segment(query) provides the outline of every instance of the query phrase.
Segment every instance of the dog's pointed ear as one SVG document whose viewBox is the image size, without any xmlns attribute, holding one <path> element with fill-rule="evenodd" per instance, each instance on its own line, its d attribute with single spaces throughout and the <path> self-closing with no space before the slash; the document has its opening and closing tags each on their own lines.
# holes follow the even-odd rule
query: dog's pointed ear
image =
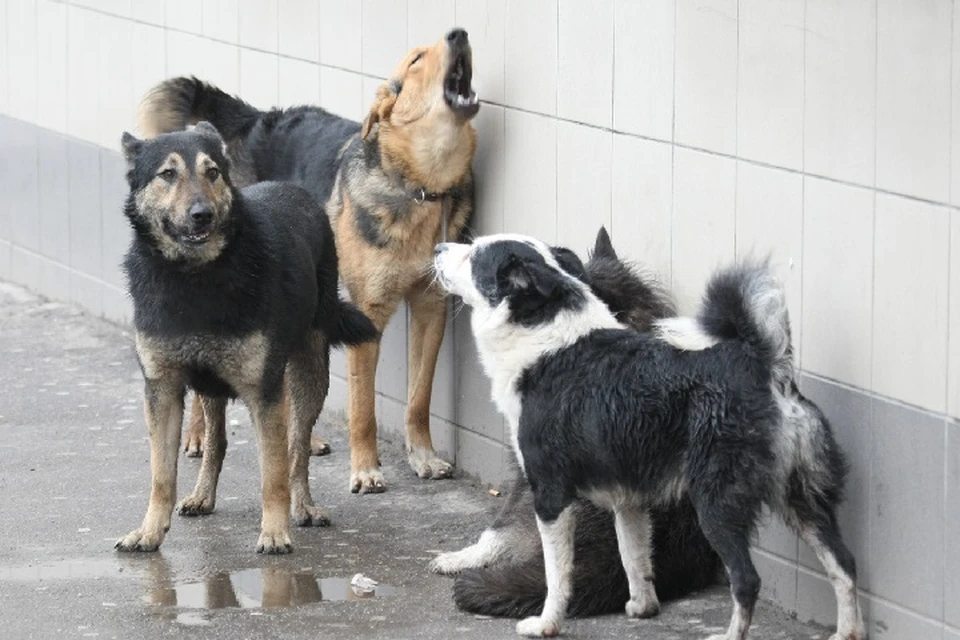
<svg viewBox="0 0 960 640">
<path fill-rule="evenodd" d="M 143 145 L 143 141 L 137 138 L 128 132 L 124 131 L 122 135 L 121 140 L 121 145 L 126 162 L 128 171 L 131 171 L 135 166 L 137 157 Z"/>
<path fill-rule="evenodd" d="M 221 140 L 221 136 L 218 130 L 208 121 L 199 121 L 194 127 L 195 131 L 204 135 L 215 137 Z"/>
<path fill-rule="evenodd" d="M 580 280 L 585 282 L 587 277 L 586 269 L 578 256 L 571 250 L 565 247 L 551 247 L 551 252 L 557 262 L 564 271 Z"/>
<path fill-rule="evenodd" d="M 608 258 L 616 260 L 619 259 L 613 247 L 612 243 L 605 226 L 601 226 L 597 235 L 594 248 L 592 255 L 594 257 Z"/>
<path fill-rule="evenodd" d="M 389 82 L 380 86 L 369 112 L 363 123 L 361 131 L 361 138 L 366 140 L 371 132 L 375 124 L 380 122 L 389 120 L 392 110 L 398 96 L 391 90 L 391 83 Z"/>
</svg>

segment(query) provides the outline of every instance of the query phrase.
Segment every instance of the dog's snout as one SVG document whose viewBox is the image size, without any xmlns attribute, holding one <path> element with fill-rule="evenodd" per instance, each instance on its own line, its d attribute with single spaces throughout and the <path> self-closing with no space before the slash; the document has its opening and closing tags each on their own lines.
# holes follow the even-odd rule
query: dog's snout
<svg viewBox="0 0 960 640">
<path fill-rule="evenodd" d="M 468 34 L 463 28 L 454 28 L 447 34 L 446 39 L 451 46 L 461 47 L 467 44 L 468 40 Z"/>
<path fill-rule="evenodd" d="M 190 218 L 193 223 L 197 225 L 207 225 L 212 221 L 213 215 L 213 211 L 209 204 L 205 203 L 195 203 L 190 208 L 188 212 Z"/>
<path fill-rule="evenodd" d="M 438 256 L 447 250 L 447 243 L 438 243 L 435 247 L 434 252 L 434 256 Z"/>
</svg>

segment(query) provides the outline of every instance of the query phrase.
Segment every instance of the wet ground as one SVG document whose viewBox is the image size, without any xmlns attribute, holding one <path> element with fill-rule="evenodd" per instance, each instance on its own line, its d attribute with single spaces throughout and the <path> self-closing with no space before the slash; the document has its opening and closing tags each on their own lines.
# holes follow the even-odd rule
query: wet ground
<svg viewBox="0 0 960 640">
<path fill-rule="evenodd" d="M 311 462 L 311 487 L 316 500 L 330 509 L 334 524 L 329 529 L 294 529 L 294 554 L 265 558 L 254 552 L 260 517 L 255 441 L 243 407 L 230 407 L 229 445 L 215 514 L 200 519 L 175 518 L 160 553 L 124 555 L 112 550 L 116 538 L 139 525 L 148 497 L 149 469 L 146 430 L 142 422 L 141 381 L 127 330 L 83 315 L 68 306 L 34 297 L 20 288 L 0 284 L 0 638 L 164 638 L 174 634 L 200 638 L 448 638 L 487 640 L 513 638 L 513 621 L 483 619 L 456 611 L 451 600 L 451 580 L 428 573 L 427 563 L 437 551 L 456 549 L 475 540 L 499 501 L 470 480 L 420 481 L 408 471 L 396 443 L 381 444 L 390 491 L 382 495 L 358 496 L 347 492 L 348 458 L 342 421 L 325 415 L 319 428 L 332 438 L 334 454 Z M 690 599 L 666 605 L 658 619 L 632 622 L 621 615 L 567 622 L 565 637 L 586 639 L 639 637 L 657 640 L 700 638 L 725 626 L 729 615 L 729 595 L 720 587 Z M 828 637 L 823 628 L 799 624 L 769 604 L 759 607 L 751 638 L 800 640 Z M 200 461 L 180 457 L 179 495 L 191 489 Z M 357 574 L 380 583 L 359 588 L 351 584 Z"/>
</svg>

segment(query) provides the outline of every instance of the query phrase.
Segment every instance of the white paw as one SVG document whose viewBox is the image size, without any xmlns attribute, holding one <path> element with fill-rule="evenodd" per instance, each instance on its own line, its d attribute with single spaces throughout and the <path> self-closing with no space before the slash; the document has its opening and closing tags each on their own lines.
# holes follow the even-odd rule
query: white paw
<svg viewBox="0 0 960 640">
<path fill-rule="evenodd" d="M 288 532 L 284 531 L 278 531 L 272 532 L 262 531 L 259 537 L 256 549 L 257 553 L 268 554 L 272 555 L 277 554 L 287 554 L 292 552 L 292 543 Z"/>
<path fill-rule="evenodd" d="M 727 640 L 727 635 L 725 634 L 715 634 L 706 638 L 705 640 Z"/>
<path fill-rule="evenodd" d="M 214 511 L 215 503 L 215 496 L 192 494 L 179 502 L 176 507 L 176 512 L 181 516 L 196 516 L 209 515 Z"/>
<path fill-rule="evenodd" d="M 382 473 L 376 469 L 369 469 L 352 472 L 350 480 L 350 492 L 364 494 L 368 493 L 383 493 L 386 489 L 386 485 Z"/>
<path fill-rule="evenodd" d="M 559 623 L 552 621 L 548 621 L 539 616 L 532 616 L 518 622 L 516 626 L 516 630 L 519 635 L 527 637 L 554 637 L 559 635 L 560 631 L 560 627 Z"/>
<path fill-rule="evenodd" d="M 634 618 L 649 618 L 658 614 L 660 610 L 659 603 L 655 596 L 651 598 L 647 597 L 642 599 L 631 599 L 626 604 L 625 610 L 627 615 Z"/>
<path fill-rule="evenodd" d="M 827 640 L 867 640 L 867 632 L 862 628 L 843 633 L 836 633 L 830 636 Z"/>
<path fill-rule="evenodd" d="M 466 569 L 482 566 L 482 562 L 478 564 L 474 562 L 474 554 L 469 553 L 469 548 L 455 552 L 448 552 L 440 554 L 430 562 L 429 568 L 431 572 L 446 575 L 454 575 Z"/>
<path fill-rule="evenodd" d="M 431 449 L 414 449 L 409 452 L 408 459 L 410 466 L 416 475 L 422 479 L 446 479 L 453 477 L 453 465 L 443 460 L 437 456 L 436 452 Z"/>
<path fill-rule="evenodd" d="M 330 525 L 330 517 L 328 512 L 322 508 L 305 502 L 301 502 L 292 506 L 291 513 L 294 522 L 297 526 L 306 527 L 312 526 L 321 527 L 325 527 Z"/>
<path fill-rule="evenodd" d="M 131 532 L 125 536 L 117 540 L 114 546 L 115 549 L 125 552 L 135 551 L 142 552 L 149 552 L 156 551 L 162 543 L 165 535 L 163 531 L 151 531 L 147 532 L 141 528 Z"/>
<path fill-rule="evenodd" d="M 311 436 L 310 445 L 310 456 L 323 456 L 331 453 L 331 447 L 328 441 L 318 436 Z"/>
</svg>

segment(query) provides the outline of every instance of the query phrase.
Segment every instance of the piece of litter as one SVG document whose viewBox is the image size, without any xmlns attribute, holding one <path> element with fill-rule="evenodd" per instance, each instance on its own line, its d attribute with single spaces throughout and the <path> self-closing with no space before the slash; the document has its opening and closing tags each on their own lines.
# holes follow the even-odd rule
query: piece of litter
<svg viewBox="0 0 960 640">
<path fill-rule="evenodd" d="M 492 496 L 495 497 L 500 497 L 501 493 L 499 490 L 494 489 L 490 489 L 488 493 Z"/>
<path fill-rule="evenodd" d="M 377 581 L 365 576 L 361 573 L 356 573 L 351 579 L 350 585 L 357 589 L 366 592 L 374 591 L 378 583 Z"/>
<path fill-rule="evenodd" d="M 479 614 L 474 616 L 475 619 L 480 620 L 488 620 L 492 619 L 492 616 L 483 615 L 479 615 Z"/>
<path fill-rule="evenodd" d="M 107 607 L 115 607 L 116 605 L 116 603 L 110 602 L 104 602 L 103 601 L 102 606 Z"/>
<path fill-rule="evenodd" d="M 81 527 L 83 528 L 78 528 L 78 533 L 86 533 L 91 531 L 92 530 L 88 527 Z"/>
</svg>

